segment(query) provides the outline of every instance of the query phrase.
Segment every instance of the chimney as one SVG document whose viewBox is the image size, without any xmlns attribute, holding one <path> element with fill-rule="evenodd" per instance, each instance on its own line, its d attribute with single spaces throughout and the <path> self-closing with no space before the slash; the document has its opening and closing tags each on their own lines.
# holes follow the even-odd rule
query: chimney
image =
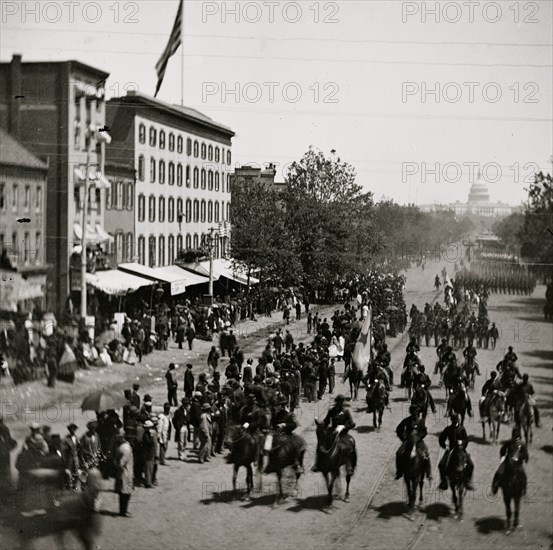
<svg viewBox="0 0 553 550">
<path fill-rule="evenodd" d="M 18 54 L 13 54 L 10 66 L 10 83 L 9 112 L 9 125 L 8 130 L 11 135 L 20 140 L 20 103 L 23 99 L 15 96 L 22 96 L 22 83 L 21 64 L 22 56 Z"/>
</svg>

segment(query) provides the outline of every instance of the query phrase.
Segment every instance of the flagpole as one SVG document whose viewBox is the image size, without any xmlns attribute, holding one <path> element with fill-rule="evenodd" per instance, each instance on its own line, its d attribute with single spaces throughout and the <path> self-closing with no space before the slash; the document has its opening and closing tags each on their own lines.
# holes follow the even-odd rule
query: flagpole
<svg viewBox="0 0 553 550">
<path fill-rule="evenodd" d="M 184 35 L 185 37 L 184 30 L 184 23 L 185 19 L 184 14 L 184 8 L 185 4 L 184 0 L 182 1 L 181 20 L 181 107 L 185 106 L 184 105 L 184 61 Z"/>
</svg>

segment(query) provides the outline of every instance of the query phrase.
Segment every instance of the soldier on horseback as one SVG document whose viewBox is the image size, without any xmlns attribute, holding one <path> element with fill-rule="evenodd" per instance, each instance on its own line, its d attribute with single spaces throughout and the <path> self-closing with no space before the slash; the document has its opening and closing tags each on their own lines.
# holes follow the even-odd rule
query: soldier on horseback
<svg viewBox="0 0 553 550">
<path fill-rule="evenodd" d="M 405 460 L 411 450 L 409 448 L 410 436 L 412 432 L 416 432 L 417 436 L 416 440 L 417 450 L 423 457 L 426 468 L 426 475 L 430 481 L 432 479 L 430 459 L 427 446 L 423 440 L 427 434 L 427 429 L 423 419 L 419 415 L 419 409 L 412 404 L 409 409 L 410 416 L 400 422 L 396 429 L 396 433 L 402 444 L 396 453 L 396 480 L 400 479 L 403 475 L 403 468 Z"/>
<path fill-rule="evenodd" d="M 506 467 L 505 465 L 507 458 L 512 456 L 518 453 L 519 459 L 523 462 L 528 462 L 529 457 L 527 448 L 523 442 L 522 443 L 520 428 L 514 427 L 512 431 L 512 438 L 501 447 L 500 452 L 501 461 L 499 467 L 494 476 L 492 484 L 492 491 L 494 495 L 496 494 L 503 481 Z"/>
<path fill-rule="evenodd" d="M 413 385 L 414 389 L 420 388 L 425 391 L 428 398 L 428 402 L 430 406 L 433 413 L 437 412 L 436 411 L 434 401 L 431 393 L 429 390 L 431 385 L 431 381 L 429 376 L 425 372 L 425 365 L 420 365 L 419 369 L 419 373 L 415 375 Z"/>
<path fill-rule="evenodd" d="M 274 432 L 274 436 L 268 435 L 264 447 L 264 452 L 269 453 L 273 447 L 277 447 L 287 442 L 290 443 L 294 451 L 295 460 L 294 461 L 294 469 L 298 475 L 303 474 L 303 467 L 299 459 L 305 449 L 305 441 L 300 437 L 292 432 L 299 426 L 299 424 L 294 414 L 287 409 L 288 401 L 285 397 L 281 397 L 274 406 L 271 418 L 271 426 Z"/>
<path fill-rule="evenodd" d="M 247 394 L 247 402 L 240 410 L 239 416 L 241 425 L 254 438 L 258 452 L 256 454 L 258 457 L 261 444 L 261 430 L 267 428 L 267 418 L 264 410 L 258 404 L 254 393 Z"/>
<path fill-rule="evenodd" d="M 482 396 L 479 403 L 480 407 L 480 416 L 483 417 L 487 416 L 486 412 L 489 404 L 490 398 L 493 394 L 498 388 L 497 377 L 497 372 L 493 370 L 490 374 L 490 378 L 485 382 L 482 388 Z"/>
<path fill-rule="evenodd" d="M 335 399 L 335 405 L 331 408 L 329 410 L 323 421 L 328 430 L 330 425 L 331 431 L 338 433 L 341 438 L 346 438 L 350 439 L 353 446 L 355 447 L 355 443 L 352 437 L 347 433 L 350 429 L 354 428 L 356 424 L 353 420 L 351 413 L 347 407 L 350 403 L 346 403 L 346 397 L 340 393 Z M 317 452 L 315 464 L 312 468 L 313 472 L 319 472 L 318 465 L 319 457 Z"/>
<path fill-rule="evenodd" d="M 522 377 L 522 383 L 516 386 L 514 390 L 516 396 L 515 401 L 518 403 L 523 403 L 527 398 L 530 405 L 533 409 L 534 416 L 536 427 L 540 427 L 539 411 L 536 405 L 534 396 L 535 392 L 533 387 L 529 380 L 529 376 L 525 373 Z M 519 422 L 518 415 L 518 410 L 514 409 L 517 416 L 517 422 Z"/>
<path fill-rule="evenodd" d="M 464 450 L 466 451 L 469 442 L 467 433 L 465 428 L 460 423 L 458 413 L 451 413 L 450 418 L 452 423 L 443 430 L 439 437 L 439 445 L 446 450 L 438 466 L 440 474 L 440 483 L 439 488 L 442 490 L 447 490 L 448 486 L 446 475 L 447 466 L 452 450 L 461 442 Z M 466 452 L 466 469 L 468 481 L 465 487 L 469 490 L 473 490 L 472 481 L 472 477 L 474 465 L 469 454 Z M 448 448 L 445 447 L 447 442 Z"/>
</svg>

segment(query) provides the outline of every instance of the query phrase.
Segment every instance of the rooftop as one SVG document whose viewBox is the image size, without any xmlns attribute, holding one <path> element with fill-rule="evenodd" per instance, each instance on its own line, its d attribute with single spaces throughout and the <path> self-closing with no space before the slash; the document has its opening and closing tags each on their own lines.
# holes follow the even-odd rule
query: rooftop
<svg viewBox="0 0 553 550">
<path fill-rule="evenodd" d="M 4 128 L 0 127 L 0 165 L 5 165 L 20 166 L 48 171 L 48 164 L 41 160 L 30 151 L 22 144 L 7 132 Z"/>
<path fill-rule="evenodd" d="M 193 108 L 172 104 L 152 97 L 137 91 L 132 90 L 127 92 L 126 96 L 111 99 L 107 105 L 114 104 L 145 105 L 166 113 L 197 122 L 209 127 L 226 133 L 229 137 L 233 137 L 235 134 L 229 127 L 215 121 L 203 113 Z"/>
</svg>

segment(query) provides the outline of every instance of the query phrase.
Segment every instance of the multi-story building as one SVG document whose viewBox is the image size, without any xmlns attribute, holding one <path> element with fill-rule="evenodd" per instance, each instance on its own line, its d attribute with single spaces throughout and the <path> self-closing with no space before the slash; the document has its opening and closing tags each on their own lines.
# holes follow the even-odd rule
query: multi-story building
<svg viewBox="0 0 553 550">
<path fill-rule="evenodd" d="M 191 108 L 173 105 L 137 92 L 130 92 L 125 96 L 112 99 L 107 104 L 107 124 L 111 130 L 112 142 L 107 149 L 108 162 L 128 165 L 134 163 L 137 175 L 135 190 L 135 250 L 139 263 L 152 267 L 172 265 L 181 250 L 199 249 L 203 237 L 213 228 L 217 229 L 221 223 L 229 220 L 231 194 L 230 178 L 232 157 L 231 148 L 232 130 Z M 223 257 L 229 248 L 228 237 L 215 232 L 215 258 Z"/>
<path fill-rule="evenodd" d="M 0 253 L 2 257 L 0 268 L 15 270 L 25 281 L 25 293 L 17 305 L 27 311 L 32 311 L 34 305 L 45 308 L 47 266 L 44 255 L 44 239 L 46 227 L 46 194 L 48 165 L 37 157 L 0 127 Z M 5 290 L 6 281 L 2 281 L 0 290 Z"/>
<path fill-rule="evenodd" d="M 103 175 L 105 146 L 100 131 L 105 125 L 106 109 L 104 95 L 104 86 L 108 73 L 77 61 L 49 62 L 22 62 L 21 55 L 14 55 L 10 63 L 0 63 L 0 125 L 41 158 L 48 158 L 47 197 L 46 253 L 47 261 L 51 266 L 48 291 L 54 311 L 61 313 L 72 290 L 78 293 L 81 287 L 80 269 L 70 270 L 71 265 L 78 266 L 80 262 L 74 256 L 85 230 L 88 254 L 109 242 L 110 237 L 104 229 L 105 187 L 108 183 Z M 89 168 L 88 195 L 85 200 L 85 183 L 87 160 Z M 83 210 L 85 210 L 86 228 L 82 227 Z"/>
<path fill-rule="evenodd" d="M 111 184 L 106 193 L 104 228 L 113 238 L 109 254 L 110 266 L 115 268 L 118 264 L 126 262 L 134 262 L 138 259 L 135 244 L 135 184 L 136 172 L 133 164 L 129 165 L 106 162 L 105 169 L 105 176 Z"/>
</svg>

